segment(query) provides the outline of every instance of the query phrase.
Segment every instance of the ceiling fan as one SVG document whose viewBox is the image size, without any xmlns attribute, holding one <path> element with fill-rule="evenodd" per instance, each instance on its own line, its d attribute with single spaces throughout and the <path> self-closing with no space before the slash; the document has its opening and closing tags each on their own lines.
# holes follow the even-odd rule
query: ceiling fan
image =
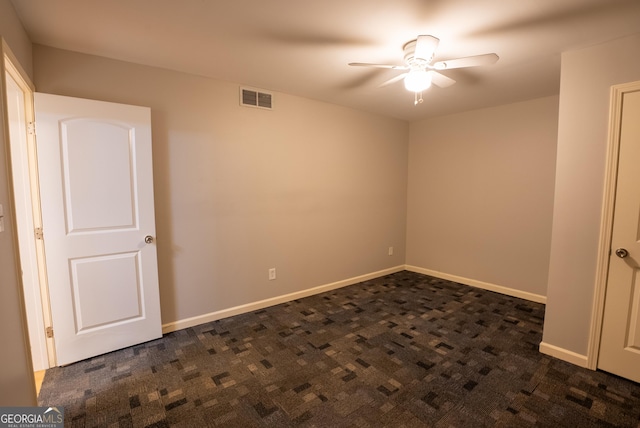
<svg viewBox="0 0 640 428">
<path fill-rule="evenodd" d="M 405 89 L 415 93 L 415 104 L 422 103 L 422 92 L 430 87 L 432 83 L 442 88 L 455 84 L 454 80 L 438 72 L 442 70 L 479 66 L 494 64 L 499 58 L 497 54 L 492 53 L 465 57 L 431 63 L 434 57 L 436 49 L 439 43 L 439 39 L 430 35 L 421 35 L 403 46 L 405 65 L 394 65 L 363 63 L 355 62 L 348 65 L 357 66 L 383 68 L 407 71 L 385 82 L 381 86 L 387 85 L 404 79 Z"/>
</svg>

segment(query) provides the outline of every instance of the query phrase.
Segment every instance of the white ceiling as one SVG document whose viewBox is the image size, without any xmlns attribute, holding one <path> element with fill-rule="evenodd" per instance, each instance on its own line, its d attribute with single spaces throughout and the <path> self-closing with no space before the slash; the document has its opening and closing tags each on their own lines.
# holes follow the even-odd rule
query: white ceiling
<svg viewBox="0 0 640 428">
<path fill-rule="evenodd" d="M 41 1 L 11 0 L 28 34 L 34 43 L 205 76 L 268 90 L 287 93 L 347 106 L 407 120 L 411 120 L 556 94 L 559 90 L 560 52 L 584 47 L 640 32 L 640 0 L 55 0 Z M 440 60 L 493 52 L 500 56 L 498 63 L 491 66 L 444 71 L 458 83 L 446 89 L 434 87 L 424 93 L 424 103 L 414 107 L 413 94 L 405 90 L 401 82 L 383 87 L 377 87 L 400 71 L 347 66 L 348 62 L 363 62 L 403 64 L 402 46 L 420 34 L 431 34 L 441 40 L 434 60 Z"/>
</svg>

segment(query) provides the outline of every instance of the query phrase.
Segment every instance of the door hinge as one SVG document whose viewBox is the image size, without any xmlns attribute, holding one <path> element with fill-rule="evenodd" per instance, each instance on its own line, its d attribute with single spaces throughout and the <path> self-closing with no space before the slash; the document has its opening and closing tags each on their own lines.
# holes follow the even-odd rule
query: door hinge
<svg viewBox="0 0 640 428">
<path fill-rule="evenodd" d="M 49 338 L 53 338 L 54 336 L 54 332 L 52 327 L 48 327 L 45 329 L 46 337 Z"/>
<path fill-rule="evenodd" d="M 35 135 L 36 131 L 35 124 L 35 122 L 29 122 L 27 126 L 27 131 L 29 135 Z"/>
<path fill-rule="evenodd" d="M 37 240 L 42 240 L 44 239 L 43 234 L 43 229 L 41 228 L 35 228 L 35 236 Z"/>
</svg>

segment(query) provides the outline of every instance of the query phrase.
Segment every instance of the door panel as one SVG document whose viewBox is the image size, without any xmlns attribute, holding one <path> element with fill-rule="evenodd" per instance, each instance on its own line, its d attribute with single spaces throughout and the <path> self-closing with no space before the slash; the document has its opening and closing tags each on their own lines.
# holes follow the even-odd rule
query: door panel
<svg viewBox="0 0 640 428">
<path fill-rule="evenodd" d="M 156 247 L 155 242 L 145 243 L 145 236 L 155 236 L 151 148 L 150 109 L 146 108 L 36 93 L 35 97 L 38 161 L 40 178 L 45 251 L 57 362 L 62 365 L 160 337 L 161 329 Z"/>
<path fill-rule="evenodd" d="M 139 266 L 140 260 L 137 253 L 129 253 L 76 259 L 70 259 L 71 273 L 71 285 L 74 297 L 74 309 L 77 333 L 82 333 L 136 320 L 143 316 L 141 297 L 142 293 L 141 287 L 142 281 L 139 275 L 140 270 Z M 118 284 L 118 293 L 113 293 L 113 284 Z"/>
<path fill-rule="evenodd" d="M 135 139 L 128 129 L 118 124 L 105 123 L 92 120 L 74 119 L 60 123 L 62 146 L 62 171 L 64 175 L 64 192 L 67 214 L 67 230 L 71 233 L 79 231 L 133 227 L 136 216 L 133 203 L 135 188 L 134 178 L 137 173 L 132 155 L 135 149 Z"/>
<path fill-rule="evenodd" d="M 599 368 L 640 383 L 640 219 L 640 143 L 640 90 L 624 93 L 622 101 L 623 110 L 621 115 L 617 180 L 612 233 L 612 246 L 609 264 L 601 340 L 598 362 Z M 627 254 L 617 251 L 624 248 Z"/>
<path fill-rule="evenodd" d="M 636 353 L 640 352 L 640 320 L 639 316 L 640 308 L 640 279 L 638 275 L 638 270 L 637 267 L 634 271 L 634 278 L 631 292 L 630 303 L 630 314 L 628 324 L 626 328 L 629 332 L 626 339 L 625 348 L 627 348 L 631 351 Z"/>
</svg>

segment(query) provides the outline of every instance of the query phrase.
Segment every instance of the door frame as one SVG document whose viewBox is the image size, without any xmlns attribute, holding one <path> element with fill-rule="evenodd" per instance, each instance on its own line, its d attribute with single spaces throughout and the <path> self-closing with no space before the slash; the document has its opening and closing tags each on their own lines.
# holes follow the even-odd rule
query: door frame
<svg viewBox="0 0 640 428">
<path fill-rule="evenodd" d="M 587 357 L 587 367 L 596 371 L 600 347 L 600 342 L 604 312 L 605 299 L 609 269 L 613 226 L 614 205 L 615 201 L 618 171 L 618 163 L 624 95 L 627 93 L 640 91 L 640 81 L 613 85 L 610 90 L 609 122 L 603 198 L 595 284 Z"/>
<path fill-rule="evenodd" d="M 31 286 L 40 292 L 30 293 L 25 289 L 31 284 L 26 284 L 20 274 L 20 281 L 24 306 L 27 317 L 29 339 L 37 341 L 46 352 L 46 356 L 40 355 L 35 357 L 46 369 L 56 366 L 56 362 L 54 341 L 45 334 L 46 329 L 52 326 L 46 271 L 44 244 L 42 240 L 37 240 L 18 232 L 16 226 L 16 236 L 21 245 L 27 247 L 28 251 L 20 251 L 19 246 L 16 251 L 22 269 L 32 266 L 31 276 L 36 283 Z M 28 75 L 20 65 L 17 59 L 2 39 L 2 79 L 5 80 L 5 73 L 9 74 L 24 93 L 25 122 L 30 125 L 31 130 L 26 133 L 27 155 L 26 163 L 19 165 L 14 165 L 10 156 L 8 162 L 10 166 L 10 183 L 12 204 L 15 208 L 17 193 L 21 193 L 21 197 L 30 201 L 34 231 L 42 227 L 42 223 L 37 165 L 36 139 L 34 122 L 35 118 L 33 95 L 35 88 Z M 13 174 L 19 174 L 24 181 L 30 183 L 30 192 L 22 195 L 22 189 L 15 189 L 13 182 Z M 9 150 L 16 142 L 8 138 Z M 34 319 L 42 319 L 42 324 L 36 323 Z M 33 352 L 30 352 L 32 356 L 32 363 L 34 358 Z M 6 97 L 1 101 L 6 104 Z M 26 298 L 27 294 L 32 297 Z"/>
</svg>

